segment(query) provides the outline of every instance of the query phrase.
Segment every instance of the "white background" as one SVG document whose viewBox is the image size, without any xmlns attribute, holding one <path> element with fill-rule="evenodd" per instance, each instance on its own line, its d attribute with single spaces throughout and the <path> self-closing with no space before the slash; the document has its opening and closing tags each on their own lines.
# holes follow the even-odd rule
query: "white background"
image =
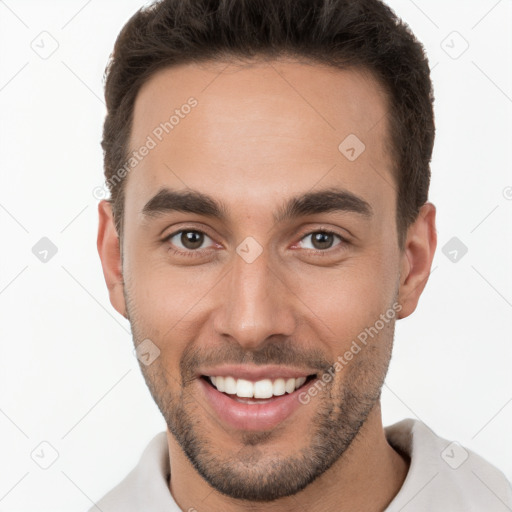
<svg viewBox="0 0 512 512">
<path fill-rule="evenodd" d="M 151 398 L 134 357 L 129 325 L 110 305 L 96 249 L 97 203 L 91 192 L 103 183 L 100 141 L 104 113 L 102 82 L 104 67 L 120 28 L 142 3 L 138 0 L 110 2 L 95 0 L 40 1 L 0 0 L 0 124 L 1 158 L 0 217 L 2 241 L 0 259 L 1 356 L 0 361 L 0 511 L 84 511 L 123 477 L 136 463 L 147 442 L 166 426 Z M 458 441 L 485 457 L 512 479 L 512 374 L 511 369 L 512 283 L 512 150 L 512 1 L 506 0 L 451 1 L 393 0 L 390 4 L 427 47 L 435 89 L 437 136 L 432 167 L 431 201 L 437 206 L 439 243 L 430 280 L 414 315 L 397 323 L 395 351 L 383 396 L 384 424 L 389 424 L 406 417 L 418 417 L 442 437 Z M 40 468 L 30 455 L 45 440 L 60 454 L 47 470 Z M 57 246 L 58 253 L 45 264 L 35 257 L 31 248 L 44 236 Z M 468 252 L 454 264 L 441 250 L 454 235 L 468 247 Z M 33 49 L 43 36 L 46 50 L 59 43 L 56 52 L 44 60 Z M 47 463 L 53 450 L 43 444 Z M 465 44 L 461 36 L 470 46 L 456 59 Z"/>
</svg>

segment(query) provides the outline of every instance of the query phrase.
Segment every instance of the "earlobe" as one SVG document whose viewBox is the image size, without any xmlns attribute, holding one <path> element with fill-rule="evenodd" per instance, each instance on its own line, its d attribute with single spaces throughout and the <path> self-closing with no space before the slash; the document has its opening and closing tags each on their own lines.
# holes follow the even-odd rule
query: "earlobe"
<svg viewBox="0 0 512 512">
<path fill-rule="evenodd" d="M 409 227 L 401 262 L 399 301 L 402 307 L 398 318 L 405 318 L 414 312 L 430 275 L 431 267 L 437 244 L 437 236 L 435 224 L 436 209 L 432 203 L 427 202 L 421 208 L 415 222 Z"/>
<path fill-rule="evenodd" d="M 99 224 L 98 228 L 97 247 L 103 270 L 105 280 L 109 293 L 111 303 L 116 310 L 127 319 L 126 305 L 124 298 L 124 285 L 119 237 L 115 228 L 115 224 L 113 216 L 111 203 L 106 200 L 102 200 L 98 205 Z"/>
</svg>

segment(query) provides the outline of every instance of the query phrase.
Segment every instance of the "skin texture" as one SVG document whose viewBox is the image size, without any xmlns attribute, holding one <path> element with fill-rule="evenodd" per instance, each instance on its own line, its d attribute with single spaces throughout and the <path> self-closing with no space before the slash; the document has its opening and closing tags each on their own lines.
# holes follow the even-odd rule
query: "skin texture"
<svg viewBox="0 0 512 512">
<path fill-rule="evenodd" d="M 398 492 L 406 476 L 409 461 L 390 446 L 384 437 L 379 398 L 391 355 L 395 319 L 409 316 L 415 309 L 428 278 L 436 246 L 435 207 L 427 202 L 409 229 L 404 250 L 399 251 L 395 219 L 396 191 L 387 141 L 386 97 L 371 75 L 360 70 L 340 70 L 285 59 L 242 66 L 233 62 L 186 65 L 157 72 L 141 89 L 136 100 L 130 149 L 141 147 L 149 134 L 192 96 L 198 105 L 128 174 L 125 193 L 124 231 L 120 247 L 109 202 L 100 201 L 98 247 L 112 306 L 130 320 L 136 345 L 149 337 L 161 353 L 149 366 L 140 364 L 146 382 L 167 423 L 171 465 L 170 490 L 182 510 L 215 511 L 261 510 L 286 511 L 299 507 L 312 511 L 382 511 Z M 223 361 L 251 366 L 268 363 L 324 370 L 346 352 L 357 336 L 397 304 L 399 311 L 314 397 L 274 429 L 259 432 L 232 429 L 217 417 L 202 393 L 197 374 L 202 367 Z M 272 215 L 292 196 L 333 187 L 344 189 L 364 199 L 371 207 L 371 217 L 344 211 L 322 212 L 276 223 Z M 190 213 L 172 212 L 150 218 L 142 214 L 143 207 L 163 186 L 177 190 L 193 189 L 225 203 L 226 221 Z M 349 161 L 337 147 L 351 133 L 365 143 L 365 151 L 354 161 Z M 187 248 L 180 236 L 163 240 L 180 229 L 207 233 L 199 249 Z M 235 250 L 249 236 L 261 245 L 262 253 L 249 264 Z M 337 233 L 323 246 L 314 243 L 313 235 L 327 228 Z M 175 255 L 171 250 L 200 251 L 199 256 Z"/>
</svg>

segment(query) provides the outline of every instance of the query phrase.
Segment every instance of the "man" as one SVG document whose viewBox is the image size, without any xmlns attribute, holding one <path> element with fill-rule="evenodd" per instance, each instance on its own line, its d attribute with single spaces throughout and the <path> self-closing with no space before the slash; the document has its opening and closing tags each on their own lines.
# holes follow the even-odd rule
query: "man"
<svg viewBox="0 0 512 512">
<path fill-rule="evenodd" d="M 112 198 L 99 204 L 98 248 L 112 305 L 130 321 L 141 370 L 169 429 L 153 438 L 136 468 L 91 511 L 292 511 L 505 510 L 512 506 L 512 494 L 503 474 L 477 455 L 440 438 L 419 421 L 407 420 L 383 429 L 379 399 L 391 355 L 395 321 L 413 314 L 427 281 L 436 246 L 435 207 L 427 201 L 434 130 L 429 66 L 420 44 L 389 8 L 376 0 L 241 1 L 164 0 L 137 12 L 119 34 L 107 71 L 106 96 L 108 110 L 104 128 L 105 174 Z"/>
</svg>

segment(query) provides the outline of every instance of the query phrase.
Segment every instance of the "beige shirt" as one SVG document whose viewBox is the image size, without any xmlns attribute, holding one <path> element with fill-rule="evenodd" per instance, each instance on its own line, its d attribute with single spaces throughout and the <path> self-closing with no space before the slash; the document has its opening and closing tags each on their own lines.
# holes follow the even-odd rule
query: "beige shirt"
<svg viewBox="0 0 512 512">
<path fill-rule="evenodd" d="M 390 444 L 410 456 L 411 464 L 402 488 L 384 512 L 471 512 L 475 511 L 496 512 L 512 511 L 512 488 L 502 473 L 478 455 L 456 443 L 452 443 L 435 435 L 427 426 L 418 420 L 406 419 L 385 428 L 386 436 Z M 181 512 L 168 489 L 168 480 L 170 472 L 168 445 L 165 431 L 154 437 L 144 451 L 137 466 L 112 490 L 91 508 L 90 512 Z"/>
</svg>

